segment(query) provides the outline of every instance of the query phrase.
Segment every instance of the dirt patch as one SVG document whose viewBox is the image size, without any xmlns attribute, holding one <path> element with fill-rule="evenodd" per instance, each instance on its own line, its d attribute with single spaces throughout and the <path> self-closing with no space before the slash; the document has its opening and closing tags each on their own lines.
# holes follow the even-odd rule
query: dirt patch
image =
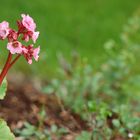
<svg viewBox="0 0 140 140">
<path fill-rule="evenodd" d="M 54 124 L 58 126 L 59 127 L 63 127 L 69 129 L 69 131 L 74 133 L 79 133 L 83 130 L 87 130 L 89 129 L 87 123 L 83 120 L 81 119 L 79 115 L 71 112 L 70 109 L 64 109 L 64 104 L 63 106 L 62 102 L 60 106 L 60 99 L 59 99 L 54 95 L 46 95 L 38 91 L 31 82 L 25 82 L 21 84 L 18 83 L 18 85 L 13 82 L 9 82 L 8 87 L 7 94 L 5 98 L 5 99 L 0 101 L 0 117 L 4 118 L 6 120 L 13 131 L 17 128 L 22 128 L 24 123 L 25 122 L 29 122 L 34 125 L 38 126 L 40 117 L 39 116 L 39 112 L 41 111 L 42 107 L 45 109 L 46 113 L 47 114 L 45 119 L 44 120 L 44 125 L 49 128 L 50 126 Z M 73 140 L 69 138 L 74 136 L 72 135 L 67 135 L 66 137 L 71 140 Z"/>
</svg>

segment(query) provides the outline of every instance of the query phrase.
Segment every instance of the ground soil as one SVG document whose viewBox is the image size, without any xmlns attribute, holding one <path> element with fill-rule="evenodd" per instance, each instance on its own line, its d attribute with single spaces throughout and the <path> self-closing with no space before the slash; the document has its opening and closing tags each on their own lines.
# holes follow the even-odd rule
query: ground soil
<svg viewBox="0 0 140 140">
<path fill-rule="evenodd" d="M 70 109 L 66 109 L 63 105 L 63 103 L 60 104 L 60 99 L 56 96 L 54 94 L 50 95 L 46 95 L 38 90 L 37 89 L 34 84 L 30 81 L 21 81 L 17 82 L 10 80 L 8 80 L 8 88 L 7 93 L 5 99 L 0 101 L 0 117 L 5 119 L 10 127 L 12 131 L 13 131 L 18 128 L 18 129 L 22 128 L 25 122 L 29 122 L 34 125 L 38 126 L 39 124 L 40 117 L 39 112 L 41 111 L 42 107 L 45 109 L 47 115 L 44 119 L 44 125 L 49 128 L 50 126 L 54 124 L 58 126 L 59 127 L 63 127 L 69 130 L 70 133 L 61 138 L 61 140 L 74 140 L 75 135 L 79 133 L 83 130 L 88 130 L 89 128 L 86 122 L 82 120 L 78 114 L 75 114 L 70 111 Z M 57 138 L 54 138 L 54 140 L 57 140 Z"/>
</svg>

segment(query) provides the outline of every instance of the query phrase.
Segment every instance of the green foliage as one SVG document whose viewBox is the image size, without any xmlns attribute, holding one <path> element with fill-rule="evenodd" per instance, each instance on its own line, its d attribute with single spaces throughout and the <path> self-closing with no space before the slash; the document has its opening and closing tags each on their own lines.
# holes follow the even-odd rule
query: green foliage
<svg viewBox="0 0 140 140">
<path fill-rule="evenodd" d="M 109 59 L 98 68 L 95 69 L 91 64 L 89 64 L 87 59 L 82 59 L 74 54 L 72 62 L 70 63 L 65 59 L 61 56 L 59 56 L 61 67 L 59 71 L 59 78 L 52 80 L 48 86 L 44 88 L 44 92 L 48 94 L 54 93 L 62 99 L 65 105 L 70 107 L 75 112 L 81 115 L 81 117 L 89 122 L 89 124 L 93 129 L 92 135 L 93 139 L 101 139 L 101 140 L 113 138 L 115 134 L 122 135 L 125 139 L 132 138 L 132 137 L 137 139 L 140 131 L 139 107 L 140 103 L 139 101 L 140 97 L 139 93 L 140 89 L 139 84 L 140 78 L 139 69 L 139 63 L 140 55 L 139 57 L 140 47 L 140 20 L 139 11 L 132 17 L 134 18 L 129 19 L 127 24 L 125 25 L 122 33 L 120 37 L 121 39 L 121 44 L 113 40 L 106 42 L 104 46 L 107 56 L 108 54 Z M 120 49 L 119 53 L 116 56 L 116 53 L 118 46 Z"/>
<path fill-rule="evenodd" d="M 42 140 L 52 140 L 53 135 L 57 137 L 58 138 L 60 138 L 63 134 L 67 133 L 67 130 L 64 128 L 59 128 L 55 125 L 52 125 L 50 129 L 46 128 L 44 127 L 46 126 L 42 126 L 42 128 L 32 125 L 28 123 L 26 123 L 25 122 L 24 127 L 22 130 L 18 130 L 20 129 L 15 130 L 16 135 L 18 135 L 26 139 Z"/>
<path fill-rule="evenodd" d="M 4 99 L 4 98 L 6 94 L 7 86 L 7 82 L 5 78 L 1 86 L 0 87 L 0 99 Z"/>
<path fill-rule="evenodd" d="M 4 121 L 0 119 L 0 140 L 14 140 L 14 136 L 10 131 L 10 130 L 5 122 L 6 121 Z M 1 86 L 0 87 L 0 99 L 4 99 L 4 98 L 6 94 L 7 86 L 7 82 L 5 78 Z"/>
<path fill-rule="evenodd" d="M 25 123 L 23 128 L 19 129 L 16 129 L 14 133 L 17 135 L 26 139 L 41 140 L 53 140 L 53 136 L 58 137 L 56 138 L 60 138 L 63 135 L 67 133 L 68 133 L 67 129 L 64 129 L 66 128 L 56 126 L 55 124 L 50 127 L 51 128 L 47 127 L 46 126 L 44 123 L 45 120 L 47 115 L 44 109 L 44 107 L 42 107 L 41 110 L 38 115 L 39 119 L 39 123 L 38 126 L 34 125 L 31 124 L 27 122 Z"/>
<path fill-rule="evenodd" d="M 118 128 L 120 127 L 120 121 L 117 119 L 113 119 L 112 122 L 115 127 Z"/>
<path fill-rule="evenodd" d="M 0 140 L 14 140 L 14 136 L 11 132 L 6 123 L 6 122 L 0 119 Z"/>
<path fill-rule="evenodd" d="M 82 135 L 77 136 L 76 140 L 91 140 L 91 133 L 84 131 L 80 134 Z"/>
<path fill-rule="evenodd" d="M 140 20 L 139 11 L 128 22 L 124 27 L 124 29 L 120 37 L 121 39 L 121 44 L 113 40 L 109 40 L 109 41 L 105 43 L 104 48 L 109 59 L 98 68 L 93 68 L 93 65 L 88 63 L 88 60 L 85 58 L 81 59 L 76 53 L 73 53 L 72 60 L 70 64 L 61 54 L 58 57 L 61 67 L 58 73 L 59 77 L 51 81 L 43 90 L 47 94 L 54 94 L 60 98 L 63 102 L 65 106 L 81 116 L 82 118 L 86 120 L 88 124 L 92 131 L 84 131 L 77 136 L 76 140 L 94 139 L 103 140 L 108 139 L 106 140 L 114 139 L 115 135 L 120 135 L 125 139 L 140 139 L 139 135 L 140 131 L 140 120 L 139 116 L 140 108 L 139 110 L 140 103 L 139 101 L 140 97 L 139 93 L 140 89 L 139 84 L 140 79 L 140 75 L 138 70 L 140 46 L 139 38 L 140 36 Z M 52 124 L 51 128 L 47 128 L 43 124 L 46 114 L 43 108 L 39 115 L 40 119 L 39 126 L 34 126 L 28 123 L 27 122 L 22 130 L 17 130 L 15 133 L 27 139 L 31 138 L 37 140 L 52 140 L 54 135 L 59 139 L 61 139 L 61 136 L 68 133 L 66 129 Z M 117 47 L 121 47 L 119 52 L 116 56 Z"/>
<path fill-rule="evenodd" d="M 25 129 L 20 130 L 22 131 L 16 130 L 15 133 L 18 134 L 23 137 L 26 138 L 26 139 L 31 137 L 31 136 L 37 139 L 38 140 L 39 139 L 40 140 L 44 140 L 45 136 L 45 134 L 43 134 L 40 130 L 39 131 L 37 127 L 32 125 L 28 123 L 25 123 L 24 128 Z"/>
</svg>

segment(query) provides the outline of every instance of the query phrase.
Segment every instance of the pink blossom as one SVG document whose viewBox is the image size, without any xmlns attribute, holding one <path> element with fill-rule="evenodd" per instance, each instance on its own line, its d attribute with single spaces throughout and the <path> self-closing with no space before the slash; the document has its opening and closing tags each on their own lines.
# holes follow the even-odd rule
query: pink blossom
<svg viewBox="0 0 140 140">
<path fill-rule="evenodd" d="M 21 15 L 23 19 L 22 18 L 22 23 L 25 28 L 29 31 L 30 31 L 34 32 L 36 27 L 36 25 L 33 19 L 28 15 L 23 14 Z"/>
<path fill-rule="evenodd" d="M 39 32 L 33 32 L 29 31 L 24 33 L 23 34 L 22 40 L 25 40 L 23 41 L 28 42 L 30 38 L 32 39 L 35 44 L 36 42 L 36 41 L 39 35 Z"/>
<path fill-rule="evenodd" d="M 39 47 L 34 49 L 33 56 L 36 61 L 38 61 L 39 58 L 40 46 Z"/>
<path fill-rule="evenodd" d="M 24 46 L 22 46 L 22 54 L 24 54 L 28 53 L 28 49 Z"/>
<path fill-rule="evenodd" d="M 23 52 L 24 56 L 30 65 L 31 63 L 32 65 L 32 58 L 33 58 L 37 61 L 38 61 L 40 49 L 40 45 L 39 47 L 34 49 L 33 46 L 34 45 L 29 45 L 29 46 L 25 48 L 28 49 Z"/>
<path fill-rule="evenodd" d="M 23 40 L 26 42 L 28 42 L 30 38 L 30 36 L 26 33 L 24 33 L 22 39 Z"/>
<path fill-rule="evenodd" d="M 15 30 L 11 29 L 9 31 L 8 37 L 8 41 L 11 42 L 16 41 L 18 37 L 18 34 Z"/>
<path fill-rule="evenodd" d="M 25 40 L 23 41 L 28 42 L 30 38 L 28 34 L 24 34 L 22 40 Z"/>
<path fill-rule="evenodd" d="M 39 35 L 39 32 L 35 32 L 36 26 L 36 25 L 33 19 L 28 15 L 23 14 L 21 15 L 23 19 L 21 20 L 23 21 L 17 21 L 18 27 L 18 32 L 19 34 L 23 34 L 22 41 L 23 39 L 26 43 L 27 42 L 31 39 L 32 39 L 34 43 L 35 43 Z"/>
<path fill-rule="evenodd" d="M 11 42 L 7 44 L 7 48 L 11 53 L 12 54 L 17 54 L 15 53 L 20 54 L 21 54 L 23 49 L 22 48 L 22 44 L 18 41 L 13 41 L 15 42 Z"/>
<path fill-rule="evenodd" d="M 39 32 L 33 32 L 32 39 L 34 43 L 35 43 L 39 35 Z"/>
<path fill-rule="evenodd" d="M 32 39 L 33 33 L 34 32 L 28 31 L 24 33 L 23 34 L 22 40 L 25 40 L 23 41 L 28 42 L 31 37 Z"/>
<path fill-rule="evenodd" d="M 33 48 L 33 45 L 30 45 L 26 46 L 20 42 L 18 41 L 22 39 L 25 42 L 29 42 L 27 41 L 31 40 L 35 43 L 39 35 L 39 32 L 36 32 L 36 25 L 33 19 L 28 15 L 22 14 L 22 20 L 19 20 L 17 21 L 18 31 L 15 30 L 11 28 L 9 28 L 9 23 L 5 21 L 1 22 L 0 25 L 0 38 L 1 40 L 8 39 L 7 48 L 9 51 L 8 57 L 4 67 L 1 73 L 0 74 L 0 85 L 1 85 L 8 71 L 11 67 L 20 57 L 20 56 L 24 56 L 28 63 L 31 64 L 32 64 L 32 59 L 35 59 L 35 61 L 38 61 L 39 58 L 40 46 L 37 48 Z M 13 54 L 16 54 L 14 58 L 12 58 Z"/>
<path fill-rule="evenodd" d="M 2 39 L 2 40 L 6 38 L 8 36 L 9 32 L 9 23 L 5 21 L 4 21 L 0 23 L 0 39 Z"/>
</svg>

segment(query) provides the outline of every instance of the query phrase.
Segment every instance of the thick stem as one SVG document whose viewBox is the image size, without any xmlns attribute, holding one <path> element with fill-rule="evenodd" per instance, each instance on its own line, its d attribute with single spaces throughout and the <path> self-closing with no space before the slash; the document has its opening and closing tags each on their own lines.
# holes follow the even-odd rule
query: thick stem
<svg viewBox="0 0 140 140">
<path fill-rule="evenodd" d="M 9 52 L 8 57 L 4 66 L 0 75 L 0 86 L 2 84 L 3 80 L 6 75 L 9 68 L 10 62 L 12 58 L 12 54 Z"/>
</svg>

